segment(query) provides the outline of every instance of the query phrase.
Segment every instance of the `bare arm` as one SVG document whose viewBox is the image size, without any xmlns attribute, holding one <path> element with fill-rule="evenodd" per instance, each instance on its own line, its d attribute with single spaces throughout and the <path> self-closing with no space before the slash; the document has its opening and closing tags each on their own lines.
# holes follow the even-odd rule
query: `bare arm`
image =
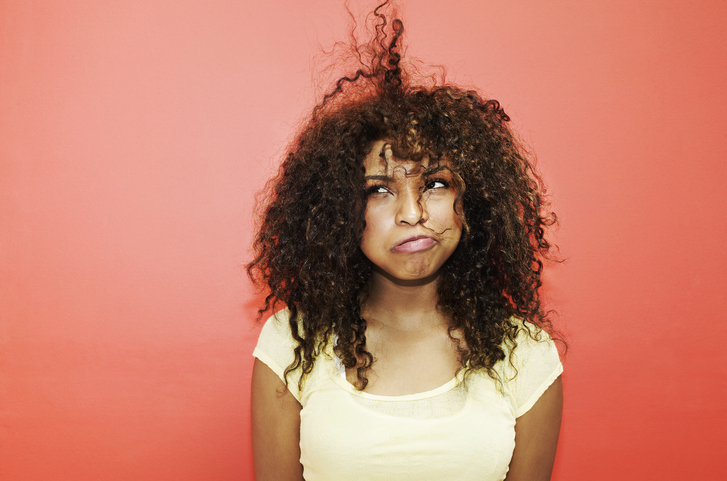
<svg viewBox="0 0 727 481">
<path fill-rule="evenodd" d="M 301 405 L 272 370 L 258 359 L 255 359 L 252 378 L 252 395 L 251 400 L 253 455 L 256 481 L 299 481 L 303 480 L 299 446 Z"/>
<path fill-rule="evenodd" d="M 550 480 L 555 457 L 561 421 L 563 400 L 562 382 L 559 376 L 544 393 L 530 410 L 516 420 L 515 433 L 515 446 L 506 481 L 546 481 Z"/>
</svg>

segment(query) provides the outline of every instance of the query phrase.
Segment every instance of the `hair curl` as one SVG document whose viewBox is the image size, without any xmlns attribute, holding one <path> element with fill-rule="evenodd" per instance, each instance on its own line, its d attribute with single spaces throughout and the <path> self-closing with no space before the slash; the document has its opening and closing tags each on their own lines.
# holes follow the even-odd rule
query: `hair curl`
<svg viewBox="0 0 727 481">
<path fill-rule="evenodd" d="M 265 207 L 254 243 L 255 257 L 246 267 L 252 280 L 271 289 L 260 315 L 282 301 L 290 310 L 290 329 L 297 344 L 294 361 L 284 374 L 300 368 L 303 378 L 312 371 L 316 357 L 333 337 L 337 339 L 334 350 L 346 368 L 356 368 L 361 390 L 367 385 L 365 373 L 374 360 L 366 348 L 366 322 L 360 312 L 372 266 L 360 249 L 366 204 L 363 160 L 377 140 L 386 139 L 399 159 L 446 159 L 460 181 L 458 213 L 465 229 L 457 249 L 442 267 L 438 286 L 439 306 L 451 319 L 450 331 L 461 330 L 465 347 L 460 350 L 461 364 L 472 370 L 482 369 L 497 380 L 494 365 L 505 358 L 504 340 L 514 345 L 518 331 L 523 328 L 536 339 L 541 328 L 551 329 L 539 297 L 543 261 L 552 247 L 545 237 L 545 229 L 556 221 L 553 213 L 545 213 L 542 182 L 507 125 L 509 118 L 497 101 L 483 98 L 478 92 L 444 84 L 429 86 L 413 84 L 402 68 L 399 43 L 404 27 L 399 19 L 389 24 L 381 10 L 387 1 L 374 11 L 376 21 L 374 37 L 365 50 L 354 45 L 360 66 L 352 75 L 342 77 L 322 100 L 290 146 L 277 177 L 268 182 Z"/>
</svg>

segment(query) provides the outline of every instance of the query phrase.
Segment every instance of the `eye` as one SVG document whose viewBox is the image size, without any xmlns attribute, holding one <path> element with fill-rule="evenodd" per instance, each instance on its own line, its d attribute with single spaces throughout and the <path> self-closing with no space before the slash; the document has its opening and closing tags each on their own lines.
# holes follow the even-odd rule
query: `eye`
<svg viewBox="0 0 727 481">
<path fill-rule="evenodd" d="M 385 186 L 381 185 L 375 185 L 368 187 L 366 190 L 366 196 L 368 196 L 376 194 L 384 194 L 389 193 L 389 191 Z"/>
<path fill-rule="evenodd" d="M 450 183 L 447 181 L 443 179 L 432 179 L 427 182 L 425 186 L 425 190 L 441 189 L 445 189 L 450 187 Z"/>
</svg>

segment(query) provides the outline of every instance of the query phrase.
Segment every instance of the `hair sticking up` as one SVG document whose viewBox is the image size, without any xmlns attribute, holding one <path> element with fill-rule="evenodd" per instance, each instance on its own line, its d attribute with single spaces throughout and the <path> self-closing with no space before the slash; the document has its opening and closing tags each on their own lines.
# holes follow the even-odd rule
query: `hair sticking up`
<svg viewBox="0 0 727 481">
<path fill-rule="evenodd" d="M 335 59 L 337 65 L 352 60 L 359 66 L 353 73 L 340 77 L 335 83 L 334 88 L 323 96 L 323 100 L 314 110 L 314 116 L 322 109 L 326 109 L 332 101 L 350 87 L 356 86 L 359 90 L 357 95 L 372 94 L 396 96 L 401 93 L 403 71 L 400 65 L 401 57 L 399 41 L 404 32 L 404 26 L 402 21 L 396 17 L 389 25 L 387 17 L 383 12 L 392 3 L 388 0 L 376 7 L 373 13 L 372 38 L 363 44 L 359 44 L 355 31 L 357 26 L 354 14 L 349 10 L 352 21 L 352 27 L 349 39 L 350 44 L 337 43 L 336 46 L 344 46 L 349 53 Z"/>
</svg>

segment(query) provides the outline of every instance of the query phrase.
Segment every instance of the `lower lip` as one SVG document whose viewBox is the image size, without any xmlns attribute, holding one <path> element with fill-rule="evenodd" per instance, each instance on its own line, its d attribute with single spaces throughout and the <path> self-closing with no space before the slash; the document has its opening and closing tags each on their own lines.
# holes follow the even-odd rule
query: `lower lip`
<svg viewBox="0 0 727 481">
<path fill-rule="evenodd" d="M 413 253 L 423 251 L 428 249 L 432 247 L 436 242 L 433 238 L 427 237 L 411 241 L 398 245 L 392 249 L 392 252 L 399 253 Z"/>
</svg>

